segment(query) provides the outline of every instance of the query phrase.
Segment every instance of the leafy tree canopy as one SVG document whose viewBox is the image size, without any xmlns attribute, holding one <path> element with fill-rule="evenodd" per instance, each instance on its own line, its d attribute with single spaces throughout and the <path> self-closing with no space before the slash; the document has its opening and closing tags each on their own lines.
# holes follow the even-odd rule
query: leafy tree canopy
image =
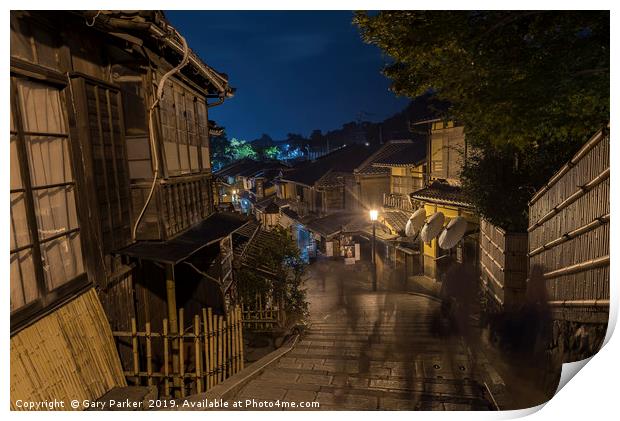
<svg viewBox="0 0 620 421">
<path fill-rule="evenodd" d="M 380 47 L 393 61 L 384 68 L 384 74 L 393 80 L 392 91 L 413 98 L 432 90 L 438 98 L 451 102 L 451 115 L 463 123 L 469 140 L 481 144 L 512 144 L 522 149 L 548 141 L 582 142 L 609 120 L 609 77 L 610 39 L 608 11 L 481 11 L 387 11 L 372 15 L 362 12 L 356 14 L 354 21 L 360 28 L 364 40 Z"/>
<path fill-rule="evenodd" d="M 236 275 L 240 294 L 245 304 L 250 306 L 254 305 L 257 294 L 261 295 L 268 292 L 282 304 L 288 316 L 298 321 L 302 320 L 307 316 L 308 308 L 305 289 L 303 289 L 303 276 L 307 266 L 301 257 L 299 250 L 290 233 L 285 229 L 278 226 L 273 229 L 261 245 L 261 265 L 274 275 L 266 276 L 253 268 L 243 266 Z"/>
</svg>

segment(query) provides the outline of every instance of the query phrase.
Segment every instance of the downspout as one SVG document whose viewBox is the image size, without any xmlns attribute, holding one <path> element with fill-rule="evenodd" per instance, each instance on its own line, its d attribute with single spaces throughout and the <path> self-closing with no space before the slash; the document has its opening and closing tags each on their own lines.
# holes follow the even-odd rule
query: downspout
<svg viewBox="0 0 620 421">
<path fill-rule="evenodd" d="M 154 133 L 153 114 L 154 111 L 163 97 L 164 91 L 164 84 L 172 75 L 180 71 L 189 61 L 189 49 L 186 39 L 176 32 L 181 39 L 183 44 L 183 59 L 178 65 L 166 73 L 160 80 L 157 89 L 156 98 L 152 105 L 149 108 L 148 116 L 149 136 L 151 143 L 151 149 L 153 153 L 154 165 L 153 179 L 149 194 L 141 211 L 134 225 L 132 232 L 132 240 L 135 241 L 137 229 L 141 221 L 152 198 L 159 176 L 159 160 L 157 152 L 157 147 Z"/>
</svg>

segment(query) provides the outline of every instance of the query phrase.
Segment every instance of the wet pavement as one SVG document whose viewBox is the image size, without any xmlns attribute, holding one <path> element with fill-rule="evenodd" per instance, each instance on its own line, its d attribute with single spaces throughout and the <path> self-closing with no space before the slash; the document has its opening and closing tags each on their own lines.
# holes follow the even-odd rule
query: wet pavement
<svg viewBox="0 0 620 421">
<path fill-rule="evenodd" d="M 310 306 L 310 324 L 293 349 L 240 390 L 232 400 L 251 400 L 273 402 L 318 402 L 321 410 L 480 410 L 493 409 L 478 368 L 480 364 L 475 361 L 464 340 L 441 315 L 440 302 L 433 297 L 410 293 L 406 285 L 387 276 L 385 282 L 380 282 L 376 293 L 372 291 L 370 273 L 362 263 L 345 267 L 342 262 L 331 261 L 312 264 L 306 284 Z M 267 409 L 289 409 L 275 406 Z"/>
</svg>

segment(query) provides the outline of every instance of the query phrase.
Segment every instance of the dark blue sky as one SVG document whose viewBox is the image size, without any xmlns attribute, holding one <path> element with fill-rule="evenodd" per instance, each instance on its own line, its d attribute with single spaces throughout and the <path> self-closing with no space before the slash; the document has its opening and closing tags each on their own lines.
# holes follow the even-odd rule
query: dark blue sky
<svg viewBox="0 0 620 421">
<path fill-rule="evenodd" d="M 329 130 L 338 128 L 344 123 L 355 120 L 360 112 L 368 113 L 365 119 L 378 122 L 400 110 L 408 103 L 406 99 L 397 97 L 388 91 L 389 80 L 379 73 L 386 59 L 378 48 L 362 43 L 357 27 L 351 24 L 352 12 L 340 11 L 278 11 L 168 11 L 167 16 L 171 22 L 187 39 L 190 46 L 209 65 L 220 71 L 228 74 L 231 85 L 237 89 L 235 97 L 212 109 L 209 117 L 225 127 L 229 138 L 235 137 L 250 140 L 257 138 L 264 132 L 276 139 L 284 139 L 289 132 L 307 135 L 314 129 Z"/>
</svg>

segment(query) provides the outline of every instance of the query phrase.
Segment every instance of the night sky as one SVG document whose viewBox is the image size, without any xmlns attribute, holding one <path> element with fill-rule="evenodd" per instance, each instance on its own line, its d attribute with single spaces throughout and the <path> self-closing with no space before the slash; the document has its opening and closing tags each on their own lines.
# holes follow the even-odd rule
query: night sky
<svg viewBox="0 0 620 421">
<path fill-rule="evenodd" d="M 362 43 L 357 27 L 352 24 L 352 12 L 340 11 L 279 11 L 167 11 L 166 15 L 174 26 L 186 37 L 190 46 L 208 64 L 217 70 L 228 74 L 231 86 L 237 89 L 235 97 L 212 109 L 209 117 L 225 127 L 229 138 L 235 137 L 250 140 L 260 137 L 263 132 L 278 140 L 284 139 L 289 132 L 308 136 L 313 129 L 329 130 L 338 128 L 344 123 L 356 120 L 359 113 L 363 111 L 365 120 L 380 121 L 405 107 L 408 101 L 388 91 L 389 81 L 379 72 L 386 61 L 379 48 Z"/>
</svg>

